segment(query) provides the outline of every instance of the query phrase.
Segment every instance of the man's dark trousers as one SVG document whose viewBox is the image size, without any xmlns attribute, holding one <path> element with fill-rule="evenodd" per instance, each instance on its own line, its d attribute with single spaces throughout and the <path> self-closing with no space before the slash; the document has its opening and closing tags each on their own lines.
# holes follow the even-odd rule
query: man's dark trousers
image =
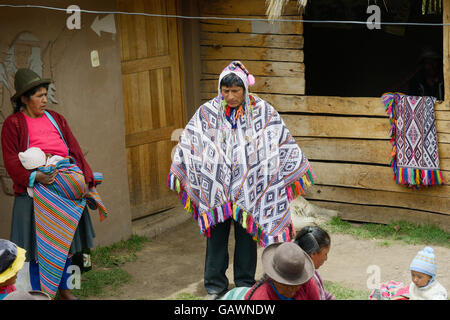
<svg viewBox="0 0 450 320">
<path fill-rule="evenodd" d="M 222 294 L 227 291 L 229 282 L 225 274 L 229 264 L 228 243 L 231 225 L 234 222 L 235 236 L 234 265 L 233 267 L 235 287 L 251 287 L 255 282 L 255 276 L 257 261 L 257 244 L 241 225 L 232 219 L 226 221 L 218 224 L 211 228 L 211 236 L 207 240 L 206 256 L 205 261 L 204 283 L 206 291 L 210 294 Z"/>
</svg>

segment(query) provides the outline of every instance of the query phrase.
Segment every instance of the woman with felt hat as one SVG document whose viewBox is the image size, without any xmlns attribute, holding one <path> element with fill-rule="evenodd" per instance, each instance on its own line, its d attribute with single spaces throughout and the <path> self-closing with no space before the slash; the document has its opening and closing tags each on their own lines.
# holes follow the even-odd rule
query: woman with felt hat
<svg viewBox="0 0 450 320">
<path fill-rule="evenodd" d="M 319 291 L 317 286 L 313 278 L 315 270 L 314 264 L 309 255 L 305 252 L 297 245 L 291 242 L 273 244 L 265 248 L 262 254 L 262 263 L 265 274 L 262 279 L 253 286 L 245 296 L 245 300 L 320 300 Z"/>
<path fill-rule="evenodd" d="M 41 219 L 35 213 L 36 205 L 35 200 L 36 196 L 32 199 L 27 193 L 27 187 L 32 187 L 36 184 L 49 185 L 54 182 L 57 170 L 50 174 L 38 171 L 30 171 L 24 168 L 17 155 L 31 147 L 41 148 L 47 155 L 54 155 L 73 158 L 84 176 L 85 185 L 79 186 L 85 196 L 90 188 L 96 185 L 93 173 L 84 156 L 81 149 L 66 120 L 61 114 L 48 109 L 47 89 L 52 80 L 42 78 L 30 69 L 19 69 L 15 75 L 14 84 L 16 92 L 11 98 L 14 109 L 13 114 L 6 119 L 3 125 L 1 135 L 2 150 L 5 168 L 13 181 L 13 186 L 15 195 L 12 216 L 11 241 L 26 250 L 26 260 L 30 262 L 30 278 L 32 289 L 44 291 L 53 298 L 59 287 L 60 299 L 75 299 L 70 290 L 68 280 L 70 275 L 66 271 L 71 264 L 70 256 L 85 249 L 92 248 L 95 234 L 89 213 L 86 207 L 75 225 L 73 238 L 66 243 L 60 243 L 61 239 L 71 238 L 66 236 L 42 237 L 42 232 L 55 229 L 56 224 L 65 219 Z M 44 246 L 47 246 L 47 253 L 56 254 L 63 252 L 62 247 L 66 246 L 65 263 L 55 256 L 55 261 L 59 260 L 57 267 L 58 272 L 52 280 L 41 274 L 47 269 L 43 267 L 49 257 L 43 258 Z"/>
</svg>

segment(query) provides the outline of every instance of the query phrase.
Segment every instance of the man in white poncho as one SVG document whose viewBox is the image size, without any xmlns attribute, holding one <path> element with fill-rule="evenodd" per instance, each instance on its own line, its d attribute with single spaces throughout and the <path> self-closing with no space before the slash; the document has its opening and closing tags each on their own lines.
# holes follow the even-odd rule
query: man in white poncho
<svg viewBox="0 0 450 320">
<path fill-rule="evenodd" d="M 207 243 L 204 280 L 205 287 L 208 294 L 207 299 L 215 299 L 226 292 L 229 284 L 225 273 L 228 267 L 228 240 L 232 220 L 235 228 L 234 281 L 237 287 L 250 287 L 255 283 L 254 279 L 257 261 L 257 244 L 263 247 L 273 243 L 289 241 L 296 235 L 290 216 L 289 203 L 297 196 L 304 193 L 303 189 L 313 183 L 314 174 L 307 159 L 298 146 L 277 111 L 265 101 L 253 94 L 249 93 L 248 87 L 254 84 L 254 78 L 240 61 L 234 61 L 222 71 L 219 80 L 218 96 L 202 105 L 196 112 L 183 131 L 176 149 L 168 178 L 168 186 L 179 194 L 181 200 L 186 209 L 198 223 L 202 234 L 207 235 Z"/>
</svg>

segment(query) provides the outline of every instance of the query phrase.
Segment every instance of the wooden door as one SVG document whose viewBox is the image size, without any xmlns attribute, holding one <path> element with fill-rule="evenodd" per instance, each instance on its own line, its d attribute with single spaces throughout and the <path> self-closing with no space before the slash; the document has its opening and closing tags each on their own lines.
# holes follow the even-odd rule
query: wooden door
<svg viewBox="0 0 450 320">
<path fill-rule="evenodd" d="M 184 127 L 185 117 L 181 79 L 181 55 L 179 26 L 177 20 L 173 18 L 140 16 L 136 15 L 118 15 L 118 28 L 121 46 L 121 56 L 125 119 L 126 125 L 126 141 L 127 165 L 132 213 L 133 220 L 171 207 L 178 201 L 174 193 L 169 191 L 166 185 L 167 177 L 171 163 L 171 152 L 177 141 L 171 141 L 171 135 L 176 129 Z M 117 0 L 118 11 L 174 15 L 177 11 L 177 0 Z"/>
</svg>

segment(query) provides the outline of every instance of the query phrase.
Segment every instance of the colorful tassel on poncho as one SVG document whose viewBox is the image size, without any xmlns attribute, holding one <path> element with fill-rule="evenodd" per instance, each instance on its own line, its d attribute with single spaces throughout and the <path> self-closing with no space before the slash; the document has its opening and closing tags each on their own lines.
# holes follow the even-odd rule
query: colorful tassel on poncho
<svg viewBox="0 0 450 320">
<path fill-rule="evenodd" d="M 434 106 L 436 98 L 427 96 L 423 97 L 409 96 L 398 93 L 387 93 L 382 96 L 382 100 L 386 111 L 389 116 L 391 126 L 390 133 L 392 147 L 392 159 L 390 164 L 393 169 L 395 181 L 399 184 L 415 188 L 422 186 L 443 185 L 444 181 L 440 167 L 436 127 L 435 123 Z"/>
<path fill-rule="evenodd" d="M 95 188 L 91 188 L 89 197 L 82 197 L 85 184 L 84 174 L 75 164 L 71 163 L 71 158 L 65 158 L 55 164 L 36 169 L 47 174 L 58 170 L 54 183 L 47 185 L 36 182 L 33 189 L 33 199 L 35 216 L 37 248 L 40 277 L 41 289 L 53 298 L 56 294 L 74 235 L 88 198 L 89 203 L 99 208 L 99 213 L 102 221 L 106 216 L 107 212 Z M 101 180 L 101 174 L 96 173 L 96 178 Z"/>
</svg>

